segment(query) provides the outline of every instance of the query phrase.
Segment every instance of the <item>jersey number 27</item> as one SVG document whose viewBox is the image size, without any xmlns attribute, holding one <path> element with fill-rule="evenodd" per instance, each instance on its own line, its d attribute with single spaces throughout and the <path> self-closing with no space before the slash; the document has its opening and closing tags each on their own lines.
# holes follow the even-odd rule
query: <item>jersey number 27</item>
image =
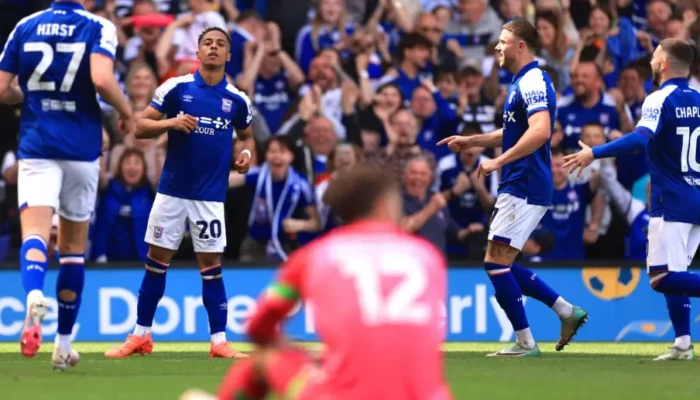
<svg viewBox="0 0 700 400">
<path fill-rule="evenodd" d="M 42 42 L 26 42 L 23 48 L 23 52 L 39 52 L 43 55 L 27 82 L 27 91 L 56 91 L 56 83 L 52 81 L 42 81 L 41 79 L 51 65 L 54 59 L 54 50 L 50 44 Z M 60 91 L 65 93 L 70 91 L 74 83 L 77 72 L 81 64 L 86 48 L 86 44 L 81 42 L 79 43 L 57 43 L 55 52 L 60 53 L 71 53 L 72 55 L 65 74 L 60 86 Z"/>
<path fill-rule="evenodd" d="M 428 278 L 426 268 L 415 259 L 409 256 L 397 254 L 390 257 L 386 256 L 371 256 L 365 257 L 357 254 L 353 254 L 339 261 L 341 270 L 344 275 L 353 279 L 364 324 L 371 326 L 390 324 L 403 324 L 418 325 L 428 323 L 431 316 L 431 310 L 430 305 L 418 299 L 426 292 L 428 285 Z M 382 278 L 393 278 L 399 281 L 388 293 L 383 294 L 382 286 Z"/>
</svg>

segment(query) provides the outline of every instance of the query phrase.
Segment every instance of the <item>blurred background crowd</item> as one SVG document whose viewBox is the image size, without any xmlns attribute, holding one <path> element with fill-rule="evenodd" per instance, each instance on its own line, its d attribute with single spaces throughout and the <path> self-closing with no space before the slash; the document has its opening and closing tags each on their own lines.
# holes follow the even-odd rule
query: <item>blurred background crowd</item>
<svg viewBox="0 0 700 400">
<path fill-rule="evenodd" d="M 615 160 L 609 165 L 593 164 L 581 177 L 570 177 L 562 168 L 562 155 L 577 150 L 579 139 L 592 147 L 633 131 L 644 99 L 654 89 L 648 60 L 661 38 L 686 38 L 695 44 L 700 35 L 699 0 L 86 0 L 87 10 L 112 21 L 118 28 L 119 46 L 115 72 L 137 116 L 149 103 L 156 87 L 169 78 L 190 73 L 197 69 L 197 36 L 205 27 L 220 26 L 232 34 L 231 60 L 226 67 L 227 77 L 249 96 L 255 106 L 254 133 L 258 146 L 249 175 L 231 174 L 226 208 L 227 260 L 273 261 L 339 223 L 321 201 L 326 186 L 336 173 L 357 163 L 375 163 L 395 173 L 404 188 L 405 229 L 421 235 L 445 251 L 450 259 L 482 260 L 489 220 L 497 194 L 498 174 L 479 178 L 475 172 L 480 162 L 499 153 L 499 149 L 473 148 L 454 155 L 436 142 L 452 134 L 479 135 L 502 127 L 502 108 L 513 75 L 498 67 L 494 49 L 504 21 L 523 17 L 536 25 L 540 35 L 539 66 L 550 75 L 557 91 L 557 118 L 552 138 L 555 202 L 523 250 L 523 257 L 534 260 L 634 259 L 639 252 L 632 250 L 624 210 L 611 206 L 607 193 L 600 189 L 600 170 L 606 168 L 634 198 L 647 201 L 648 171 L 643 152 Z M 104 117 L 101 189 L 90 235 L 90 258 L 99 261 L 127 261 L 144 259 L 147 249 L 143 241 L 148 216 L 166 152 L 167 134 L 155 140 L 139 140 L 116 133 L 114 112 L 101 101 Z M 3 200 L 0 204 L 0 259 L 12 260 L 20 243 L 16 190 L 17 174 L 16 150 L 20 108 L 2 107 L 0 111 L 0 146 Z M 45 0 L 4 0 L 0 2 L 0 45 L 21 17 L 48 6 Z M 692 85 L 700 90 L 700 59 L 693 68 Z M 184 241 L 178 257 L 193 257 L 189 240 Z"/>
</svg>

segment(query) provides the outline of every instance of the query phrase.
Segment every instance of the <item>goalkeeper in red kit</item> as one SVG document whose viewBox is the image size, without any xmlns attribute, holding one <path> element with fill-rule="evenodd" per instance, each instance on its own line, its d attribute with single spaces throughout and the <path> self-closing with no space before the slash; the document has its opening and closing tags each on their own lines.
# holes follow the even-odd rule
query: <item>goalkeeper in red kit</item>
<svg viewBox="0 0 700 400">
<path fill-rule="evenodd" d="M 248 334 L 258 348 L 251 359 L 237 362 L 229 371 L 219 389 L 218 399 L 263 399 L 269 391 L 282 399 L 382 400 L 389 399 L 416 400 L 449 400 L 451 396 L 444 378 L 443 357 L 440 347 L 446 331 L 441 317 L 446 295 L 446 265 L 443 257 L 433 245 L 415 236 L 403 232 L 399 227 L 403 217 L 400 189 L 394 179 L 375 167 L 361 165 L 339 175 L 330 185 L 323 200 L 346 225 L 294 253 L 282 267 L 276 280 L 261 297 L 257 308 L 249 323 Z M 320 361 L 316 361 L 306 351 L 284 344 L 278 326 L 299 301 L 313 306 L 315 326 L 324 345 Z M 188 392 L 181 398 L 190 400 L 212 398 L 199 392 Z"/>
</svg>

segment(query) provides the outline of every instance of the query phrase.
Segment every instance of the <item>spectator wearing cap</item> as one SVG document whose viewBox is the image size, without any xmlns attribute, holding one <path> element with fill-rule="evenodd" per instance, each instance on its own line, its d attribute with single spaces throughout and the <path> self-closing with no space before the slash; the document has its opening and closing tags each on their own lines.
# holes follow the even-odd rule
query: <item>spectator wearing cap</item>
<svg viewBox="0 0 700 400">
<path fill-rule="evenodd" d="M 271 133 L 276 133 L 280 127 L 300 87 L 304 83 L 305 77 L 303 73 L 292 58 L 286 52 L 281 49 L 281 34 L 276 24 L 268 23 L 267 35 L 264 41 L 248 42 L 252 45 L 246 45 L 245 62 L 245 67 L 244 71 L 237 80 L 237 87 L 246 92 L 258 111 L 264 118 Z"/>
<path fill-rule="evenodd" d="M 415 142 L 422 148 L 434 154 L 436 159 L 438 159 L 450 153 L 449 149 L 444 146 L 437 146 L 437 142 L 442 139 L 455 133 L 460 120 L 457 113 L 457 107 L 445 99 L 435 85 L 430 80 L 425 80 L 422 85 L 414 90 L 413 95 L 411 99 L 410 108 L 418 124 L 419 132 Z"/>
<path fill-rule="evenodd" d="M 399 44 L 400 61 L 398 67 L 389 71 L 380 81 L 380 85 L 387 83 L 392 83 L 399 87 L 404 98 L 409 99 L 413 96 L 413 91 L 421 85 L 421 81 L 428 76 L 420 74 L 428 65 L 431 58 L 432 44 L 427 38 L 420 34 L 414 33 L 409 33 L 402 38 Z"/>
<path fill-rule="evenodd" d="M 304 27 L 298 32 L 296 43 L 296 61 L 305 73 L 309 72 L 311 62 L 322 49 L 331 48 L 336 48 L 339 52 L 344 53 L 348 44 L 347 39 L 352 35 L 355 30 L 355 26 L 349 19 L 345 7 L 345 0 L 319 0 L 312 22 Z"/>
<path fill-rule="evenodd" d="M 577 184 L 570 183 L 568 179 L 568 172 L 563 168 L 564 160 L 564 153 L 555 149 L 552 153 L 551 165 L 554 187 L 552 203 L 542 220 L 542 227 L 555 235 L 555 242 L 552 250 L 539 255 L 544 260 L 585 260 L 584 236 L 586 208 L 590 204 L 597 192 L 600 180 L 595 178 L 588 182 Z M 597 240 L 597 231 L 592 238 Z"/>
<path fill-rule="evenodd" d="M 262 40 L 267 31 L 263 20 L 255 11 L 244 11 L 238 17 L 233 28 L 230 32 L 231 42 L 230 51 L 231 59 L 226 63 L 225 70 L 230 79 L 236 80 L 243 70 L 244 64 L 244 58 L 247 46 L 251 43 Z"/>
<path fill-rule="evenodd" d="M 447 201 L 451 196 L 449 191 L 445 193 L 433 193 L 430 188 L 434 179 L 434 171 L 429 160 L 421 156 L 414 156 L 406 161 L 402 182 L 404 190 L 403 199 L 403 205 L 405 217 L 402 223 L 404 230 L 420 236 L 434 244 L 441 251 L 445 252 L 448 236 L 457 240 L 465 236 L 466 230 L 460 231 L 458 224 L 453 220 L 447 207 Z"/>
<path fill-rule="evenodd" d="M 603 92 L 603 78 L 601 69 L 593 62 L 580 62 L 574 71 L 572 82 L 573 95 L 562 97 L 558 102 L 557 118 L 561 124 L 565 135 L 562 145 L 565 150 L 577 149 L 582 126 L 590 122 L 598 122 L 606 127 L 606 135 L 611 130 L 622 130 L 630 133 L 634 128 L 630 120 L 629 110 L 620 98 L 618 104 L 613 96 Z"/>
<path fill-rule="evenodd" d="M 382 148 L 376 154 L 367 154 L 367 162 L 375 164 L 391 173 L 396 177 L 397 183 L 401 178 L 402 172 L 407 161 L 416 156 L 424 156 L 431 166 L 432 171 L 436 171 L 436 163 L 434 153 L 423 149 L 415 143 L 419 130 L 418 123 L 415 116 L 408 109 L 400 109 L 389 118 L 384 128 L 387 133 L 388 138 L 388 142 L 387 146 Z"/>
<path fill-rule="evenodd" d="M 458 0 L 457 5 L 458 18 L 453 19 L 449 25 L 445 37 L 445 41 L 455 40 L 463 50 L 465 54 L 463 61 L 470 60 L 481 62 L 484 58 L 487 45 L 498 40 L 503 22 L 493 8 L 489 5 L 488 0 Z"/>
<path fill-rule="evenodd" d="M 496 129 L 495 122 L 496 111 L 492 99 L 488 98 L 484 92 L 483 86 L 485 81 L 479 64 L 466 65 L 460 72 L 459 77 L 459 110 L 462 120 L 465 124 L 476 124 L 480 127 L 480 132 L 491 132 Z"/>
<path fill-rule="evenodd" d="M 443 157 L 438 164 L 438 175 L 439 187 L 441 191 L 451 191 L 453 196 L 447 204 L 451 215 L 461 230 L 465 230 L 463 234 L 466 243 L 452 240 L 448 241 L 447 252 L 452 256 L 473 259 L 478 259 L 486 244 L 486 227 L 488 215 L 494 206 L 498 188 L 499 176 L 497 171 L 486 177 L 477 174 L 479 164 L 490 159 L 482 154 L 484 148 L 474 147 Z M 477 126 L 470 124 L 461 133 L 466 136 L 475 135 L 482 133 Z"/>
</svg>

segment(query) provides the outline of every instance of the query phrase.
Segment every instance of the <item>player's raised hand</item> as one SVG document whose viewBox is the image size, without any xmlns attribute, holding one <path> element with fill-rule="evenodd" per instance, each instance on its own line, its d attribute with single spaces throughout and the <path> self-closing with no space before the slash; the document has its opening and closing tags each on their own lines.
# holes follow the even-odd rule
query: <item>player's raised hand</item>
<svg viewBox="0 0 700 400">
<path fill-rule="evenodd" d="M 472 136 L 464 136 L 454 135 L 441 140 L 437 144 L 438 146 L 447 145 L 452 152 L 458 152 L 472 147 Z"/>
<path fill-rule="evenodd" d="M 496 159 L 487 160 L 481 163 L 478 168 L 477 177 L 485 176 L 489 176 L 492 172 L 497 170 L 501 168 L 502 166 L 498 158 L 494 158 Z"/>
<path fill-rule="evenodd" d="M 237 157 L 235 162 L 234 165 L 234 170 L 240 174 L 244 174 L 248 172 L 250 168 L 250 158 L 247 153 L 248 152 L 241 152 Z"/>
<path fill-rule="evenodd" d="M 196 130 L 197 126 L 197 119 L 194 117 L 187 114 L 180 114 L 174 118 L 170 119 L 170 128 L 176 130 L 184 132 L 188 134 Z"/>
<path fill-rule="evenodd" d="M 577 153 L 565 156 L 564 158 L 565 164 L 564 162 L 563 168 L 568 169 L 569 173 L 574 173 L 578 168 L 578 176 L 580 176 L 584 169 L 594 161 L 594 157 L 592 149 L 587 145 L 581 141 L 578 141 L 579 145 L 582 149 Z"/>
</svg>

